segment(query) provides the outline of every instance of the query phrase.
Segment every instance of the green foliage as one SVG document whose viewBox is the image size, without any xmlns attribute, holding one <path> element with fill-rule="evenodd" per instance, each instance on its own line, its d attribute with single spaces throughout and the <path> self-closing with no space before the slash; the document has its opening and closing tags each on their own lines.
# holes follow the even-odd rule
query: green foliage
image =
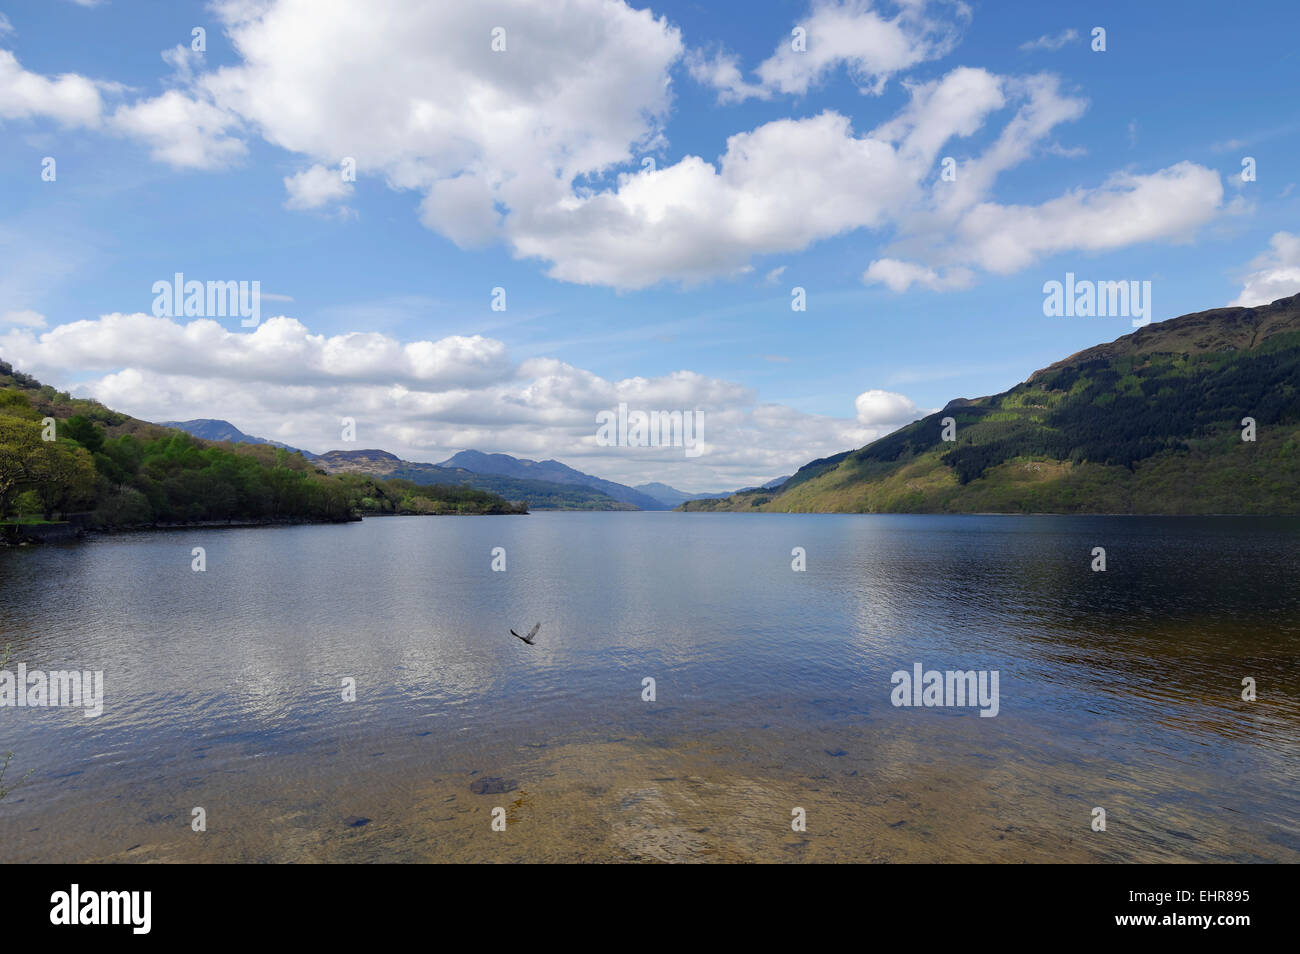
<svg viewBox="0 0 1300 954">
<path fill-rule="evenodd" d="M 1238 337 L 1211 312 L 1166 322 L 1157 342 L 1168 351 L 1138 349 L 1136 335 L 1093 350 L 1055 366 L 1002 394 L 973 401 L 961 401 L 855 451 L 806 465 L 768 501 L 741 494 L 721 501 L 686 503 L 687 510 L 1006 512 L 1197 513 L 1297 513 L 1300 507 L 1300 346 L 1300 300 L 1293 300 L 1290 312 L 1269 316 L 1266 338 L 1261 324 Z M 1253 443 L 1241 440 L 1242 418 L 1255 418 L 1259 438 Z M 957 420 L 957 442 L 943 443 L 941 418 Z"/>
<path fill-rule="evenodd" d="M 266 445 L 215 446 L 178 431 L 144 425 L 94 403 L 71 399 L 0 362 L 0 517 L 86 513 L 92 526 L 119 527 L 194 522 L 344 521 L 362 514 L 500 514 L 528 512 L 488 491 L 469 486 L 419 485 L 407 480 L 381 480 L 355 475 L 329 475 L 316 469 L 300 455 Z M 42 440 L 42 416 L 55 416 L 57 441 Z M 111 436 L 111 428 L 136 428 Z M 59 417 L 60 409 L 77 412 Z"/>
</svg>

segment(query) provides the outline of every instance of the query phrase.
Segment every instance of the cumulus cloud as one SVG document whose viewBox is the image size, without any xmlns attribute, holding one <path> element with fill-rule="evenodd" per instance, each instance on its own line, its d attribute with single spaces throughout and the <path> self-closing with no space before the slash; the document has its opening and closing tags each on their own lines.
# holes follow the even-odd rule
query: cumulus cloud
<svg viewBox="0 0 1300 954">
<path fill-rule="evenodd" d="M 1149 174 L 1117 173 L 1096 189 L 1077 189 L 1037 206 L 980 204 L 970 211 L 957 226 L 958 241 L 969 249 L 969 257 L 982 267 L 1000 274 L 1020 269 L 1043 255 L 1069 250 L 1103 251 L 1150 240 L 1179 240 L 1213 218 L 1222 206 L 1223 185 L 1217 172 L 1187 161 Z"/>
<path fill-rule="evenodd" d="M 126 366 L 157 371 L 167 370 L 199 376 L 300 386 L 327 378 L 378 385 L 393 385 L 444 390 L 481 385 L 500 376 L 508 365 L 503 343 L 479 336 L 452 336 L 436 342 L 418 341 L 405 344 L 383 334 L 359 332 L 333 336 L 314 335 L 297 319 L 281 316 L 266 320 L 249 333 L 235 332 L 208 318 L 180 324 L 168 318 L 139 313 L 115 314 L 60 325 L 37 337 L 18 332 L 0 338 L 0 343 L 15 359 L 40 369 L 78 368 L 107 369 Z"/>
<path fill-rule="evenodd" d="M 693 491 L 752 485 L 797 468 L 811 459 L 863 445 L 921 413 L 904 395 L 869 391 L 858 399 L 855 416 L 811 415 L 787 406 L 761 402 L 748 386 L 683 369 L 663 375 L 612 380 L 549 356 L 511 362 L 501 341 L 479 336 L 405 342 L 380 334 L 315 335 L 291 316 L 272 318 L 253 330 L 231 330 L 205 318 L 186 323 L 144 314 L 112 314 L 38 331 L 34 326 L 0 330 L 0 356 L 27 372 L 58 384 L 74 373 L 98 372 L 72 390 L 147 420 L 225 417 L 247 432 L 320 452 L 339 447 L 339 418 L 354 417 L 360 447 L 379 447 L 409 459 L 437 462 L 466 447 L 530 457 L 554 457 L 599 476 L 636 483 L 656 478 Z M 706 455 L 688 460 L 680 448 L 603 447 L 596 442 L 596 414 L 624 403 L 632 410 L 703 411 Z"/>
<path fill-rule="evenodd" d="M 1027 267 L 1046 255 L 1078 250 L 1103 251 L 1147 241 L 1183 241 L 1223 210 L 1223 184 L 1217 171 L 1186 161 L 1149 173 L 1119 171 L 1094 187 L 1079 187 L 1037 204 L 1002 204 L 991 198 L 998 176 L 1051 146 L 1050 137 L 1056 126 L 1080 117 L 1087 103 L 1061 90 L 1059 78 L 1046 74 L 1010 79 L 966 68 L 915 90 L 912 104 L 896 119 L 876 132 L 902 141 L 904 152 L 931 164 L 953 136 L 964 135 L 986 115 L 1009 104 L 1017 108 L 994 142 L 981 153 L 958 164 L 953 181 L 936 176 L 901 224 L 886 254 L 872 263 L 862 277 L 900 291 L 915 283 L 934 290 L 966 287 L 973 278 L 973 268 L 1003 275 Z"/>
<path fill-rule="evenodd" d="M 240 125 L 238 117 L 214 104 L 173 89 L 153 98 L 120 107 L 113 113 L 111 123 L 115 130 L 147 143 L 154 159 L 179 168 L 218 169 L 230 166 L 247 153 L 247 145 L 230 131 Z"/>
<path fill-rule="evenodd" d="M 550 276 L 574 282 L 638 289 L 666 279 L 690 283 L 745 271 L 753 255 L 801 250 L 813 242 L 853 229 L 884 224 L 897 203 L 910 173 L 889 145 L 854 135 L 848 119 L 833 111 L 804 119 L 774 121 L 727 139 L 727 149 L 716 166 L 692 155 L 673 165 L 621 176 L 616 190 L 571 197 L 508 225 L 518 254 L 551 260 Z"/>
<path fill-rule="evenodd" d="M 964 3 L 944 3 L 915 0 L 894 5 L 892 15 L 872 0 L 815 0 L 808 14 L 794 24 L 792 30 L 802 30 L 802 37 L 788 36 L 782 39 L 772 55 L 756 68 L 758 83 L 745 81 L 737 56 L 720 52 L 708 58 L 695 51 L 687 63 L 695 80 L 718 90 L 719 102 L 739 102 L 752 97 L 768 99 L 777 94 L 804 95 L 838 69 L 844 67 L 862 92 L 879 95 L 891 77 L 922 62 L 941 58 L 954 48 L 971 13 Z M 801 38 L 803 47 L 795 48 Z"/>
<path fill-rule="evenodd" d="M 736 103 L 751 98 L 769 99 L 772 92 L 760 83 L 749 83 L 744 79 L 738 55 L 718 50 L 710 56 L 699 50 L 692 50 L 687 53 L 686 62 L 689 74 L 697 83 L 716 89 L 719 103 Z"/>
<path fill-rule="evenodd" d="M 344 180 L 341 171 L 337 168 L 328 168 L 320 164 L 316 164 L 283 180 L 288 196 L 284 206 L 291 209 L 316 209 L 346 199 L 353 191 L 353 186 Z"/>
<path fill-rule="evenodd" d="M 11 51 L 0 50 L 0 118 L 15 119 L 49 118 L 64 126 L 96 126 L 100 123 L 103 106 L 100 89 L 113 84 L 100 84 L 77 74 L 65 74 L 52 78 L 25 70 Z"/>
<path fill-rule="evenodd" d="M 1253 270 L 1246 278 L 1240 294 L 1229 304 L 1233 306 L 1254 307 L 1300 293 L 1300 235 L 1279 231 L 1270 239 L 1270 249 L 1256 258 L 1250 265 Z"/>
<path fill-rule="evenodd" d="M 976 268 L 999 273 L 1024 267 L 1047 254 L 1183 237 L 1218 213 L 1223 188 L 1216 173 L 1189 162 L 1148 173 L 1133 172 L 1029 206 L 997 202 L 999 176 L 1040 153 L 1064 151 L 1050 133 L 1083 113 L 1086 103 L 1049 74 L 1012 78 L 961 66 L 932 81 L 906 83 L 907 103 L 873 130 L 858 131 L 838 112 L 775 120 L 732 134 L 717 158 L 688 155 L 655 169 L 640 167 L 640 157 L 663 148 L 676 64 L 739 98 L 805 93 L 842 67 L 870 94 L 888 79 L 951 50 L 970 12 L 962 3 L 911 0 L 888 6 L 864 0 L 818 0 L 799 23 L 808 41 L 803 54 L 783 43 L 746 81 L 734 56 L 687 53 L 679 30 L 665 19 L 617 0 L 574 0 L 558 6 L 511 0 L 453 3 L 440 0 L 316 0 L 219 0 L 212 7 L 237 55 L 235 63 L 206 72 L 182 47 L 166 53 L 179 87 L 116 108 L 109 128 L 145 143 L 157 160 L 182 168 L 219 169 L 242 160 L 252 134 L 306 161 L 285 183 L 288 208 L 314 209 L 344 200 L 348 186 L 330 173 L 345 156 L 355 159 L 357 174 L 381 177 L 392 189 L 417 191 L 422 224 L 468 249 L 501 242 L 518 258 L 536 259 L 557 280 L 631 290 L 671 281 L 684 285 L 747 274 L 758 255 L 795 253 L 850 230 L 870 230 L 889 241 L 862 274 L 891 288 L 960 288 L 972 282 Z M 95 84 L 78 77 L 45 78 L 29 77 L 0 91 L 0 115 L 50 115 L 91 124 L 102 110 Z M 946 153 L 961 157 L 955 181 L 940 180 L 935 169 Z M 983 132 L 994 136 L 978 155 L 964 155 L 960 142 Z M 492 28 L 507 23 L 506 52 L 492 51 Z M 10 55 L 0 71 L 21 69 Z"/>
<path fill-rule="evenodd" d="M 863 275 L 863 283 L 872 284 L 879 283 L 898 293 L 906 292 L 913 284 L 935 291 L 945 291 L 969 287 L 973 280 L 973 274 L 968 268 L 951 268 L 942 274 L 934 269 L 913 263 L 886 258 L 873 261 Z"/>
<path fill-rule="evenodd" d="M 930 412 L 921 409 L 908 397 L 899 393 L 876 389 L 864 391 L 854 400 L 858 422 L 864 426 L 873 427 L 886 426 L 893 429 L 916 420 Z"/>
</svg>

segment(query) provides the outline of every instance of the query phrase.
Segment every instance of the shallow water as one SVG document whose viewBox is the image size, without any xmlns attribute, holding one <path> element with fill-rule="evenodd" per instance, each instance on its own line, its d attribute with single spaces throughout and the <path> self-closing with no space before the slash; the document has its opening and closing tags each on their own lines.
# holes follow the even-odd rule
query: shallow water
<svg viewBox="0 0 1300 954">
<path fill-rule="evenodd" d="M 539 513 L 526 517 L 373 518 L 353 525 L 159 532 L 0 552 L 0 641 L 13 644 L 9 668 L 104 670 L 105 712 L 93 720 L 69 709 L 0 708 L 0 752 L 13 750 L 0 817 L 3 860 L 412 861 L 468 860 L 1037 861 L 1300 860 L 1300 519 Z M 893 707 L 891 674 L 914 667 L 999 672 L 999 714 L 982 719 L 975 708 Z M 541 620 L 535 647 L 509 636 Z M 1094 546 L 1106 547 L 1107 571 L 1090 571 Z M 207 572 L 190 570 L 194 546 L 206 548 Z M 791 571 L 792 547 L 807 551 L 807 572 Z M 492 548 L 506 548 L 507 571 L 492 572 Z M 1106 808 L 1107 831 L 1091 831 L 1093 807 Z M 193 807 L 206 809 L 207 831 L 190 830 Z M 490 830 L 494 807 L 506 809 L 506 831 Z M 1241 700 L 1245 676 L 1256 679 L 1258 700 Z M 356 702 L 342 701 L 342 679 L 356 679 Z M 793 808 L 806 810 L 807 831 L 791 830 Z M 656 701 L 642 701 L 644 677 L 655 679 Z"/>
</svg>

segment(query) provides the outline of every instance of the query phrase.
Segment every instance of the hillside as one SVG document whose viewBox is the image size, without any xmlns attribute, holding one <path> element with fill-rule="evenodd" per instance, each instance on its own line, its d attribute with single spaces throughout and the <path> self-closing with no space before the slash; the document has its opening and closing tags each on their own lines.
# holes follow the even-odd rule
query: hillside
<svg viewBox="0 0 1300 954">
<path fill-rule="evenodd" d="M 378 476 L 409 481 L 418 485 L 444 484 L 471 487 L 500 496 L 511 501 L 525 503 L 532 510 L 632 510 L 637 509 L 589 487 L 474 473 L 463 468 L 406 461 L 388 452 L 370 449 L 354 451 L 331 451 L 314 459 L 313 464 L 330 473 Z"/>
<path fill-rule="evenodd" d="M 709 493 L 687 493 L 660 482 L 655 482 L 637 485 L 634 489 L 654 498 L 670 508 L 674 508 L 687 501 L 725 498 L 749 490 L 773 488 L 789 480 L 789 474 L 767 482 L 757 487 L 747 487 L 740 490 Z"/>
<path fill-rule="evenodd" d="M 421 486 L 399 479 L 381 480 L 359 475 L 329 475 L 298 454 L 265 444 L 210 442 L 117 412 L 93 401 L 71 398 L 0 361 L 0 521 L 13 527 L 55 522 L 75 514 L 80 527 L 117 528 L 205 522 L 246 523 L 348 521 L 361 514 L 524 513 L 527 509 L 513 506 L 494 494 L 466 486 Z"/>
<path fill-rule="evenodd" d="M 188 421 L 173 421 L 159 422 L 159 426 L 183 431 L 193 436 L 211 441 L 234 443 L 261 444 L 282 448 L 292 453 L 297 453 L 310 460 L 318 456 L 312 453 L 283 443 L 246 434 L 226 420 L 208 419 L 196 419 Z"/>
<path fill-rule="evenodd" d="M 490 454 L 468 449 L 459 453 L 438 465 L 445 468 L 461 468 L 476 474 L 545 481 L 553 484 L 574 485 L 591 488 L 620 502 L 641 510 L 664 510 L 672 508 L 656 498 L 625 485 L 586 474 L 555 460 L 537 461 L 517 458 L 504 454 Z"/>
<path fill-rule="evenodd" d="M 1009 512 L 1200 514 L 1213 513 L 1300 513 L 1300 299 L 1299 295 L 1255 308 L 1221 308 L 1167 320 L 1078 353 L 1032 374 L 1025 382 L 1001 394 L 970 400 L 954 399 L 945 408 L 864 447 L 807 464 L 776 491 L 761 490 L 683 504 L 687 511 L 850 512 Z M 942 421 L 949 416 L 956 422 L 956 441 L 944 442 Z M 1244 442 L 1242 420 L 1255 419 L 1258 439 Z"/>
</svg>

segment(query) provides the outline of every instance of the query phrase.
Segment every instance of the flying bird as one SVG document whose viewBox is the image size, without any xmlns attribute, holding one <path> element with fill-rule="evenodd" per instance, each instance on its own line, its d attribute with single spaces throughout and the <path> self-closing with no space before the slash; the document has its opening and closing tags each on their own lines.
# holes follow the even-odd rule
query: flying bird
<svg viewBox="0 0 1300 954">
<path fill-rule="evenodd" d="M 538 622 L 531 629 L 526 636 L 522 636 L 512 629 L 510 631 L 512 635 L 529 645 L 534 645 L 534 639 L 540 628 L 540 622 Z"/>
</svg>

